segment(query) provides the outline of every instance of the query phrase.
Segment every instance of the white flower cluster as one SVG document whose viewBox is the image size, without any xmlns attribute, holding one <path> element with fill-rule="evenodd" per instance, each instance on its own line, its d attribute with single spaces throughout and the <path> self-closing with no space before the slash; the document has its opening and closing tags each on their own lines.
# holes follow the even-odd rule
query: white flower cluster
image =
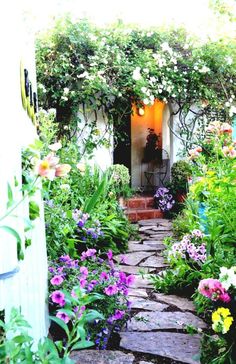
<svg viewBox="0 0 236 364">
<path fill-rule="evenodd" d="M 219 280 L 221 281 L 223 287 L 227 290 L 232 286 L 234 288 L 236 288 L 236 266 L 234 266 L 229 269 L 225 267 L 221 267 L 220 270 Z"/>
</svg>

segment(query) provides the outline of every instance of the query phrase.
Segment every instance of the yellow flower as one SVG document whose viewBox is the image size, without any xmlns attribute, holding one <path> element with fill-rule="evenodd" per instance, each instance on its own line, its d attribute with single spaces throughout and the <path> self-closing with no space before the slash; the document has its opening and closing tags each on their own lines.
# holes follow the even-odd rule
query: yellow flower
<svg viewBox="0 0 236 364">
<path fill-rule="evenodd" d="M 231 326 L 233 321 L 233 317 L 231 316 L 230 316 L 226 318 L 225 317 L 223 325 L 224 329 L 223 328 L 223 333 L 225 333 L 229 331 L 230 327 Z"/>
<path fill-rule="evenodd" d="M 223 333 L 224 334 L 228 332 L 232 324 L 233 320 L 233 318 L 229 309 L 227 308 L 221 307 L 212 313 L 212 323 L 213 321 L 212 327 L 215 332 Z"/>
</svg>

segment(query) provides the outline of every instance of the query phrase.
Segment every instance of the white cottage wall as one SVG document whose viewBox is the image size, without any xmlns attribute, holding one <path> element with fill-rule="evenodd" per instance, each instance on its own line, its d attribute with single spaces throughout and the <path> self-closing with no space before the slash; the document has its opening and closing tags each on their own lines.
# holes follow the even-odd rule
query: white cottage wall
<svg viewBox="0 0 236 364">
<path fill-rule="evenodd" d="M 33 84 L 33 89 L 36 90 L 34 51 L 34 45 L 32 40 L 25 30 L 20 12 L 16 13 L 15 2 L 10 0 L 5 5 L 1 12 L 0 26 L 1 44 L 2 49 L 0 75 L 1 79 L 0 98 L 1 111 L 0 134 L 0 219 L 6 211 L 7 195 L 7 183 L 12 186 L 15 200 L 19 201 L 21 197 L 21 150 L 37 138 L 36 130 L 21 103 L 20 79 L 20 61 L 22 60 L 25 66 L 29 71 L 30 78 Z M 31 231 L 32 245 L 25 250 L 25 258 L 21 261 L 17 260 L 16 242 L 14 237 L 0 229 L 0 309 L 5 309 L 5 317 L 7 321 L 12 307 L 19 308 L 32 328 L 28 331 L 36 341 L 48 335 L 48 318 L 46 302 L 47 284 L 47 259 L 43 205 L 40 192 L 33 198 L 40 205 L 40 217 L 34 221 L 35 228 Z M 18 217 L 12 217 L 0 221 L 0 225 L 9 225 L 16 229 L 24 240 L 24 217 L 28 217 L 28 201 L 24 201 L 13 213 Z M 15 268 L 20 270 L 14 276 L 4 279 L 1 275 Z M 18 187 L 13 186 L 15 178 L 19 183 Z"/>
<path fill-rule="evenodd" d="M 83 161 L 93 166 L 95 165 L 100 167 L 102 171 L 104 171 L 113 164 L 113 133 L 110 131 L 106 131 L 107 121 L 106 116 L 102 112 L 98 110 L 97 113 L 97 118 L 96 127 L 99 133 L 98 138 L 103 138 L 109 141 L 109 147 L 103 146 L 98 146 L 94 151 L 94 155 L 92 159 L 87 159 L 85 154 L 83 158 Z M 78 143 L 83 144 L 83 140 L 87 138 L 89 134 L 89 128 L 85 128 L 83 134 L 78 138 Z M 83 113 L 79 110 L 78 115 L 81 121 L 80 127 L 84 128 L 83 127 L 86 122 Z M 93 122 L 95 118 L 94 113 L 88 113 L 88 122 Z"/>
</svg>

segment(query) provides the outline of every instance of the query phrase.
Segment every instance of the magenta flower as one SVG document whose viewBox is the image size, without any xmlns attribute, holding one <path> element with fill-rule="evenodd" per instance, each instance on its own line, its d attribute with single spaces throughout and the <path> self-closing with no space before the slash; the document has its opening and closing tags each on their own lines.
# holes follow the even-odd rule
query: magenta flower
<svg viewBox="0 0 236 364">
<path fill-rule="evenodd" d="M 204 296 L 209 298 L 213 301 L 221 300 L 221 301 L 225 302 L 229 302 L 231 299 L 229 295 L 224 288 L 219 280 L 210 278 L 206 279 L 204 279 L 200 281 L 198 289 L 200 293 Z"/>
<path fill-rule="evenodd" d="M 105 294 L 109 296 L 110 296 L 114 295 L 118 293 L 118 287 L 115 285 L 111 285 L 107 287 L 104 289 Z"/>
<path fill-rule="evenodd" d="M 133 275 L 129 275 L 128 277 L 127 275 L 126 282 L 127 286 L 129 286 L 133 284 L 135 280 L 135 276 Z"/>
<path fill-rule="evenodd" d="M 52 285 L 60 285 L 64 280 L 62 276 L 58 275 L 57 275 L 53 277 L 50 281 Z"/>
<path fill-rule="evenodd" d="M 70 318 L 66 313 L 62 312 L 58 312 L 56 315 L 56 317 L 57 317 L 62 320 L 67 324 L 70 320 Z"/>
<path fill-rule="evenodd" d="M 107 254 L 108 259 L 111 260 L 113 259 L 113 255 L 112 250 L 109 250 Z"/>
<path fill-rule="evenodd" d="M 85 288 L 86 284 L 87 284 L 87 280 L 83 278 L 81 278 L 80 281 L 80 286 L 81 288 Z"/>
<path fill-rule="evenodd" d="M 114 316 L 113 314 L 113 319 L 116 320 L 120 320 L 124 317 L 125 313 L 125 311 L 120 310 L 116 310 Z"/>
<path fill-rule="evenodd" d="M 81 273 L 85 276 L 89 275 L 88 274 L 88 269 L 86 267 L 82 266 L 81 268 L 80 266 L 80 273 Z"/>
<path fill-rule="evenodd" d="M 100 275 L 100 279 L 103 280 L 108 280 L 109 279 L 109 275 L 105 272 L 102 272 Z"/>
<path fill-rule="evenodd" d="M 123 272 L 119 272 L 118 276 L 119 276 L 120 283 L 125 284 L 126 284 L 126 274 Z"/>
<path fill-rule="evenodd" d="M 50 296 L 53 302 L 59 304 L 60 306 L 64 306 L 65 302 L 65 296 L 63 292 L 59 291 L 55 291 L 50 295 L 52 296 Z"/>
</svg>

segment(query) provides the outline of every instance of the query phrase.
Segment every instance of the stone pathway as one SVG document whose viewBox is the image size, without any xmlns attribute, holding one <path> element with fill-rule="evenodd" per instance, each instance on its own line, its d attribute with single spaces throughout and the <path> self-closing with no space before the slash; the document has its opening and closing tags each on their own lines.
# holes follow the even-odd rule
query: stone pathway
<svg viewBox="0 0 236 364">
<path fill-rule="evenodd" d="M 205 323 L 194 314 L 194 306 L 192 302 L 186 299 L 172 295 L 165 295 L 161 293 L 155 293 L 149 279 L 148 275 L 161 272 L 166 269 L 167 265 L 162 255 L 164 249 L 163 240 L 166 236 L 171 236 L 171 222 L 165 219 L 139 220 L 139 229 L 141 241 L 129 242 L 129 251 L 125 262 L 124 271 L 135 274 L 137 278 L 135 283 L 129 294 L 129 299 L 132 303 L 132 310 L 133 314 L 131 319 L 121 333 L 120 348 L 131 352 L 136 358 L 134 363 L 140 364 L 144 363 L 148 364 L 155 363 L 184 363 L 195 364 L 199 363 L 199 359 L 200 335 L 190 335 L 186 333 L 186 326 L 193 326 L 203 329 L 206 327 Z M 140 353 L 147 354 L 147 361 L 139 361 Z M 142 271 L 142 276 L 137 275 L 138 271 Z M 121 257 L 117 256 L 118 263 Z"/>
<path fill-rule="evenodd" d="M 97 352 L 93 350 L 87 351 L 83 351 L 76 356 L 79 364 L 154 364 L 177 364 L 182 363 L 199 364 L 200 334 L 189 335 L 186 331 L 186 326 L 193 326 L 203 329 L 206 327 L 205 323 L 194 314 L 194 307 L 192 302 L 187 299 L 172 295 L 167 295 L 160 293 L 155 293 L 149 278 L 149 274 L 156 274 L 166 269 L 167 265 L 162 255 L 164 249 L 163 240 L 166 236 L 171 236 L 171 222 L 165 219 L 139 220 L 140 241 L 129 241 L 129 250 L 124 261 L 123 255 L 115 257 L 116 261 L 121 264 L 122 270 L 127 273 L 136 275 L 136 280 L 132 288 L 129 289 L 129 299 L 132 303 L 132 317 L 120 334 L 120 351 L 111 351 Z"/>
</svg>

